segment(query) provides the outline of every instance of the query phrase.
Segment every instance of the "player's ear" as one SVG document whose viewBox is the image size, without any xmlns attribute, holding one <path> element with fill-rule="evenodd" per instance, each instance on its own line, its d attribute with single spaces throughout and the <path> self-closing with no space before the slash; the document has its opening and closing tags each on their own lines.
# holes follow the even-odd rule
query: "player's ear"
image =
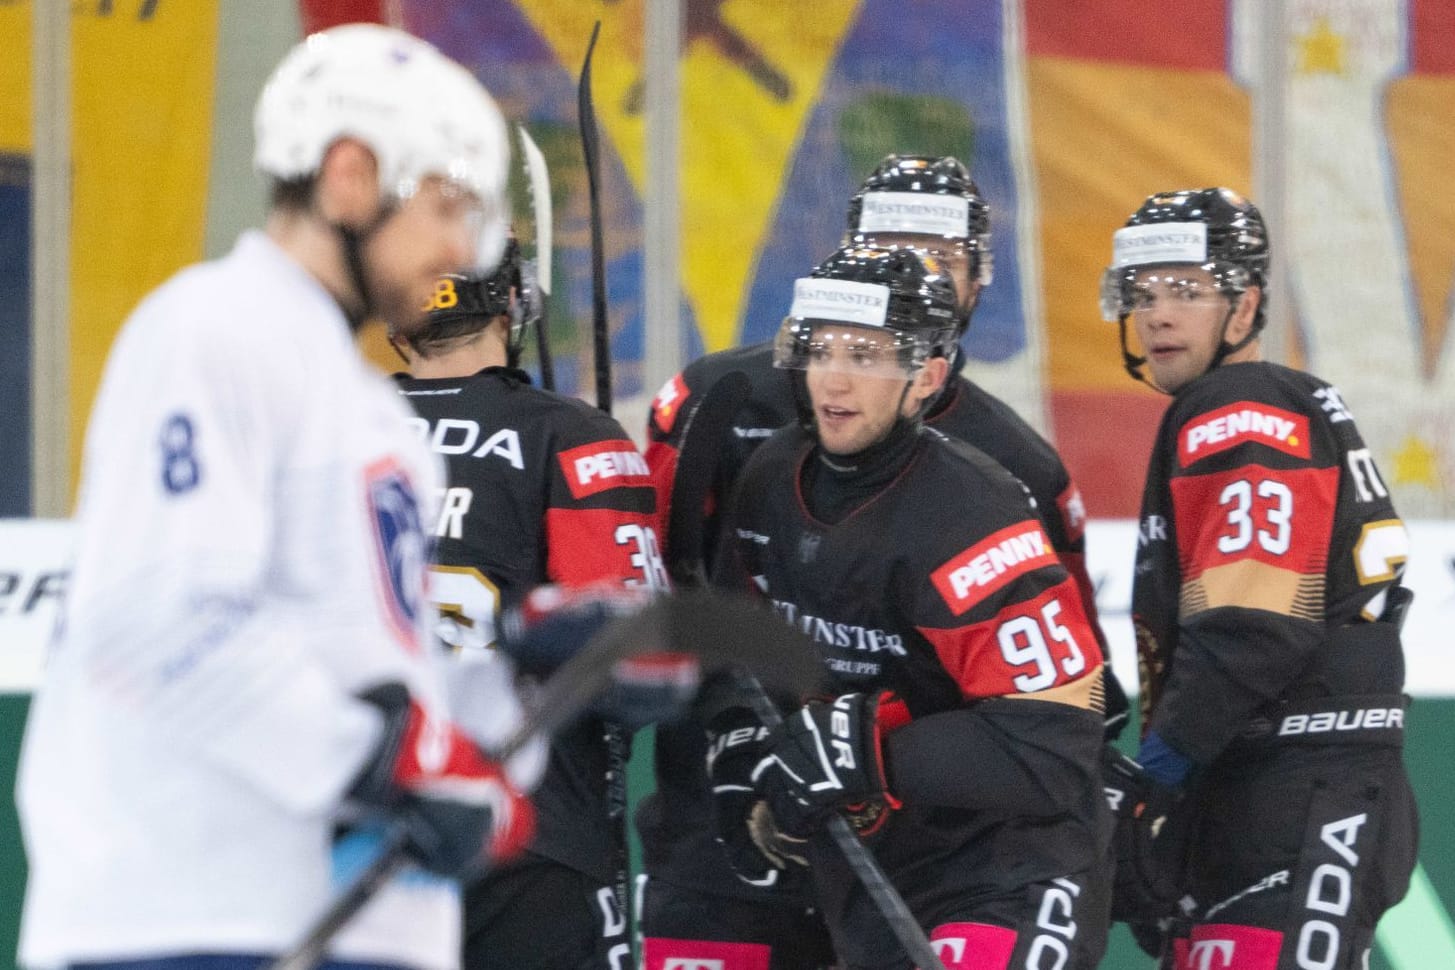
<svg viewBox="0 0 1455 970">
<path fill-rule="evenodd" d="M 319 214 L 329 223 L 360 227 L 374 221 L 380 201 L 377 162 L 372 152 L 359 140 L 342 137 L 328 148 L 320 166 L 315 198 Z"/>
<path fill-rule="evenodd" d="M 1249 286 L 1240 294 L 1233 313 L 1229 321 L 1224 339 L 1228 343 L 1236 345 L 1248 335 L 1254 325 L 1258 308 L 1261 303 L 1261 288 L 1255 285 Z"/>
<path fill-rule="evenodd" d="M 910 393 L 906 395 L 905 406 L 911 414 L 918 410 L 919 404 L 939 391 L 948 377 L 949 363 L 945 357 L 933 357 L 928 360 L 915 375 L 911 383 Z"/>
</svg>

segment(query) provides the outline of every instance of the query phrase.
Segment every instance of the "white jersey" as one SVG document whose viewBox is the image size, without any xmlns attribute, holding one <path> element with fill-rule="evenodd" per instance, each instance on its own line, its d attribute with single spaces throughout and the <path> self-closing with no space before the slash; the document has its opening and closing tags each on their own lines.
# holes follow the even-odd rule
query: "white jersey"
<svg viewBox="0 0 1455 970">
<path fill-rule="evenodd" d="M 78 515 L 79 548 L 65 619 L 27 725 L 17 792 L 30 866 L 19 959 L 27 966 L 188 953 L 275 953 L 293 944 L 338 892 L 331 873 L 331 820 L 347 788 L 378 743 L 383 718 L 352 695 L 385 681 L 402 681 L 427 705 L 443 711 L 444 688 L 426 640 L 424 502 L 434 496 L 441 470 L 407 426 L 397 392 L 361 360 L 339 308 L 321 286 L 262 233 L 252 232 L 225 259 L 184 270 L 146 299 L 128 320 L 113 349 L 89 427 Z M 410 870 L 385 889 L 335 941 L 334 957 L 431 969 L 458 966 L 459 894 L 455 884 Z"/>
</svg>

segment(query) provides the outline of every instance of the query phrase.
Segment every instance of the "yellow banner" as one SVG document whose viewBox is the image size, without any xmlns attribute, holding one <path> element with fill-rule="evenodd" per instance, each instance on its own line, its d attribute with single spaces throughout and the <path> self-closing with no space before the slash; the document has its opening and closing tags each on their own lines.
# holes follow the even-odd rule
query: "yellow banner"
<svg viewBox="0 0 1455 970">
<path fill-rule="evenodd" d="M 694 308 L 708 350 L 734 345 L 750 279 L 791 161 L 829 67 L 857 13 L 861 0 L 818 0 L 806 16 L 804 7 L 775 0 L 739 0 L 727 5 L 691 5 L 685 18 L 682 62 L 681 208 L 683 289 Z M 642 98 L 642 0 L 631 0 L 603 18 L 601 7 L 576 0 L 521 0 L 520 6 L 570 71 L 578 71 L 594 19 L 602 17 L 602 34 L 593 63 L 593 91 L 601 128 L 612 140 L 639 192 L 645 180 Z"/>
<path fill-rule="evenodd" d="M 108 349 L 123 320 L 145 294 L 182 266 L 202 258 L 217 41 L 218 0 L 121 0 L 104 4 L 74 4 L 72 47 L 73 97 L 73 163 L 70 362 L 72 482 L 77 479 L 85 425 Z"/>
<path fill-rule="evenodd" d="M 0 58 L 0 152 L 28 153 L 31 146 L 30 112 L 31 36 L 31 11 L 28 5 L 0 5 L 0 37 L 4 37 L 4 54 Z"/>
<path fill-rule="evenodd" d="M 1250 192 L 1250 107 L 1247 95 L 1223 72 L 1135 66 L 1065 58 L 1032 58 L 1027 68 L 1032 138 L 1042 214 L 1040 244 L 1046 269 L 1045 306 L 1049 332 L 1048 365 L 1049 389 L 1133 392 L 1140 386 L 1127 379 L 1117 347 L 1117 327 L 1099 320 L 1096 283 L 1111 257 L 1111 235 L 1152 191 L 1219 184 Z M 1165 123 L 1162 119 L 1196 118 L 1196 123 Z"/>
</svg>

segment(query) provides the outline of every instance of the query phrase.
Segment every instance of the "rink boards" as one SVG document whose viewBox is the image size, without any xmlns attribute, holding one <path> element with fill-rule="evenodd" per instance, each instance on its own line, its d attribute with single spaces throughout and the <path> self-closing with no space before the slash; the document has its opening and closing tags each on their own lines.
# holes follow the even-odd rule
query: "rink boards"
<svg viewBox="0 0 1455 970">
<path fill-rule="evenodd" d="M 1455 817 L 1455 773 L 1449 770 L 1448 746 L 1455 737 L 1455 653 L 1448 646 L 1455 623 L 1455 522 L 1411 522 L 1413 546 L 1407 581 L 1417 594 L 1405 631 L 1409 692 L 1416 697 L 1408 716 L 1407 760 L 1422 812 L 1421 867 L 1409 898 L 1381 924 L 1379 951 L 1371 962 L 1371 970 L 1422 970 L 1434 966 L 1455 966 Z M 65 584 L 70 550 L 70 526 L 67 522 L 0 519 L 0 786 L 12 791 L 16 757 L 30 692 L 40 675 L 44 649 Z M 1132 693 L 1135 665 L 1128 611 L 1136 530 L 1133 521 L 1091 522 L 1088 529 L 1088 565 L 1097 588 L 1102 621 L 1112 645 L 1114 666 Z M 0 800 L 0 970 L 11 970 L 25 874 L 13 799 Z M 1122 928 L 1116 929 L 1104 968 L 1150 967 Z M 651 745 L 645 736 L 636 744 L 630 776 L 634 798 L 650 789 Z"/>
</svg>

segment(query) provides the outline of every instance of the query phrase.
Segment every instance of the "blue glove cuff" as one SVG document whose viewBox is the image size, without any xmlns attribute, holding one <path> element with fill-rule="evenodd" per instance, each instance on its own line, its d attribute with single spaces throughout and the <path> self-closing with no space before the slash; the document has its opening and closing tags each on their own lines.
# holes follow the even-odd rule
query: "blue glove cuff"
<svg viewBox="0 0 1455 970">
<path fill-rule="evenodd" d="M 1136 759 L 1150 778 L 1159 784 L 1170 787 L 1182 785 L 1193 766 L 1191 761 L 1177 751 L 1154 730 L 1148 732 L 1143 741 Z"/>
</svg>

